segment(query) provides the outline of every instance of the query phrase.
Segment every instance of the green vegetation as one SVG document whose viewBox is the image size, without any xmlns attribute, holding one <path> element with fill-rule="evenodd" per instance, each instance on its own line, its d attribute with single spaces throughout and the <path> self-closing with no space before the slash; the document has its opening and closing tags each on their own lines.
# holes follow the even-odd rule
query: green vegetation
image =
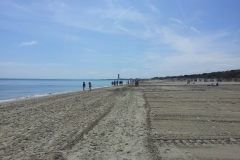
<svg viewBox="0 0 240 160">
<path fill-rule="evenodd" d="M 188 78 L 186 79 L 195 78 L 240 78 L 240 69 L 236 69 L 238 70 L 223 71 L 208 73 L 199 74 L 185 75 L 175 76 L 159 77 L 155 77 L 151 79 L 160 79 L 175 78 Z"/>
</svg>

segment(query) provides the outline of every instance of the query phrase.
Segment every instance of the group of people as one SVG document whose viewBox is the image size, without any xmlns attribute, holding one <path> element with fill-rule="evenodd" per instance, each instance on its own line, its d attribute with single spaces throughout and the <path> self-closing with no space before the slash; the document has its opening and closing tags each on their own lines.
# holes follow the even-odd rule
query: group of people
<svg viewBox="0 0 240 160">
<path fill-rule="evenodd" d="M 123 85 L 123 81 L 113 81 L 110 83 L 114 86 L 119 85 Z M 92 86 L 91 82 L 88 82 L 89 91 L 91 91 Z M 83 91 L 85 91 L 86 85 L 86 84 L 84 81 L 82 87 L 83 87 Z M 139 86 L 139 82 L 137 79 L 135 82 L 135 86 Z M 128 80 L 127 84 L 131 83 L 129 81 Z"/>
<path fill-rule="evenodd" d="M 110 83 L 114 86 L 118 85 L 116 86 L 121 85 L 123 84 L 123 81 L 113 81 Z"/>
<path fill-rule="evenodd" d="M 219 86 L 218 81 L 215 86 L 217 86 L 215 87 Z M 214 86 L 213 82 L 211 85 L 207 85 L 210 86 Z"/>
<path fill-rule="evenodd" d="M 208 84 L 207 86 L 214 86 L 213 82 L 211 85 Z M 187 84 L 190 84 L 190 80 L 189 81 L 188 79 Z M 219 86 L 218 82 L 217 81 L 216 86 Z M 194 82 L 193 84 L 195 84 Z"/>
<path fill-rule="evenodd" d="M 88 83 L 89 89 L 90 92 L 91 90 L 92 85 L 91 82 Z M 83 91 L 85 91 L 85 90 L 86 85 L 84 81 L 83 83 Z"/>
</svg>

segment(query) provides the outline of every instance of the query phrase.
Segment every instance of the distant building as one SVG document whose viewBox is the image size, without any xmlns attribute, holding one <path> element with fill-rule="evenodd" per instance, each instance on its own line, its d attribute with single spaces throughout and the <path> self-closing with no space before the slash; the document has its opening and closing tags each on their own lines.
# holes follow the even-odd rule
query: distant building
<svg viewBox="0 0 240 160">
<path fill-rule="evenodd" d="M 118 74 L 118 79 L 120 79 L 120 74 Z"/>
</svg>

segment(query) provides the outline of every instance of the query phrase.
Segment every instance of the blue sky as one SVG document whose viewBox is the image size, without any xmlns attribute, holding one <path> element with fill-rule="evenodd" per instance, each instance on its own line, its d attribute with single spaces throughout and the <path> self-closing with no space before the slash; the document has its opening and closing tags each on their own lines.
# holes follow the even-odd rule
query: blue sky
<svg viewBox="0 0 240 160">
<path fill-rule="evenodd" d="M 120 74 L 121 78 L 149 78 L 154 77 L 204 73 L 236 69 L 240 69 L 240 0 L 97 0 L 0 0 L 0 78 L 117 78 L 117 74 Z"/>
</svg>

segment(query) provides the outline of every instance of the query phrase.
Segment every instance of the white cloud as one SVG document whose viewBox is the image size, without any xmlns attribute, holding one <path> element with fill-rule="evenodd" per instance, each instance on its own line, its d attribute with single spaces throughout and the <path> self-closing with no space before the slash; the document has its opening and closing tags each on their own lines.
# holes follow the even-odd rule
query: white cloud
<svg viewBox="0 0 240 160">
<path fill-rule="evenodd" d="M 20 46 L 27 46 L 39 44 L 38 43 L 37 41 L 30 41 L 28 42 L 22 42 Z"/>
<path fill-rule="evenodd" d="M 46 9 L 52 12 L 51 17 L 55 22 L 75 27 L 82 28 L 89 30 L 93 30 L 99 32 L 113 33 L 117 33 L 128 32 L 128 34 L 132 34 L 133 29 L 132 24 L 140 28 L 144 28 L 144 25 L 147 24 L 150 19 L 149 15 L 140 13 L 137 8 L 135 10 L 135 5 L 127 6 L 127 7 L 123 5 L 111 2 L 108 2 L 109 4 L 102 3 L 101 7 L 97 6 L 93 6 L 88 8 L 76 8 L 73 4 L 70 8 L 66 7 L 62 7 L 62 5 L 56 5 L 52 4 Z"/>
<path fill-rule="evenodd" d="M 166 58 L 163 63 L 161 67 L 166 68 L 166 66 L 170 68 L 175 68 L 175 71 L 187 74 L 192 74 L 190 70 L 195 70 L 194 74 L 195 73 L 201 73 L 205 71 L 212 71 L 216 70 L 220 71 L 228 69 L 235 69 L 240 68 L 238 64 L 240 60 L 239 56 L 238 58 L 230 56 L 225 53 L 217 53 L 211 52 L 213 53 L 199 54 L 195 54 L 191 55 L 185 54 L 178 55 Z"/>
<path fill-rule="evenodd" d="M 190 29 L 195 32 L 199 33 L 201 32 L 194 27 L 191 27 Z"/>
<path fill-rule="evenodd" d="M 65 3 L 58 1 L 50 1 L 47 6 L 48 9 L 51 10 L 58 11 L 56 12 L 61 12 L 61 9 L 67 9 L 65 8 L 70 9 L 70 6 L 69 6 Z"/>
<path fill-rule="evenodd" d="M 138 71 L 136 69 L 132 68 L 124 68 L 126 69 L 122 69 L 122 72 L 131 72 Z"/>
<path fill-rule="evenodd" d="M 6 66 L 10 67 L 8 66 L 26 66 L 27 64 L 26 63 L 14 62 L 0 62 L 0 66 L 4 67 Z"/>
<path fill-rule="evenodd" d="M 201 45 L 199 43 L 195 43 L 196 39 L 190 38 L 192 37 L 182 36 L 180 35 L 175 32 L 169 28 L 168 29 L 167 27 L 162 29 L 162 28 L 157 30 L 157 32 L 159 39 L 160 43 L 163 43 L 169 46 L 173 51 L 173 52 L 177 51 L 179 53 L 195 53 L 195 51 L 199 48 L 195 48 L 198 47 L 194 44 Z"/>
<path fill-rule="evenodd" d="M 174 21 L 180 24 L 184 24 L 183 23 L 181 20 L 174 18 L 170 18 L 170 20 Z"/>
<path fill-rule="evenodd" d="M 149 7 L 152 12 L 158 13 L 158 9 L 153 5 L 149 3 L 148 5 L 147 3 L 147 7 Z"/>
<path fill-rule="evenodd" d="M 192 36 L 182 35 L 177 32 L 166 27 L 167 28 L 159 28 L 156 33 L 159 42 L 157 45 L 161 44 L 165 44 L 167 48 L 171 48 L 171 50 L 165 52 L 168 54 L 164 54 L 164 52 L 159 52 L 159 47 L 152 51 L 151 50 L 145 54 L 146 63 L 148 64 L 149 72 L 155 73 L 159 73 L 157 76 L 164 76 L 184 74 L 191 74 L 207 72 L 216 71 L 222 71 L 230 69 L 238 69 L 240 66 L 239 64 L 240 58 L 238 53 L 239 49 L 237 42 L 239 41 L 228 41 L 230 42 L 223 41 L 230 33 L 226 31 L 220 31 L 207 35 L 201 35 L 196 37 Z M 164 47 L 163 45 L 160 46 Z"/>
<path fill-rule="evenodd" d="M 201 24 L 201 23 L 205 22 L 203 20 L 203 16 L 205 16 L 205 13 L 203 11 L 199 10 L 194 12 L 192 20 L 196 22 Z"/>
<path fill-rule="evenodd" d="M 135 7 L 133 6 L 129 7 L 129 8 L 125 10 L 121 13 L 120 14 L 118 17 L 119 18 L 123 17 L 125 13 L 132 9 L 133 8 Z"/>
</svg>

